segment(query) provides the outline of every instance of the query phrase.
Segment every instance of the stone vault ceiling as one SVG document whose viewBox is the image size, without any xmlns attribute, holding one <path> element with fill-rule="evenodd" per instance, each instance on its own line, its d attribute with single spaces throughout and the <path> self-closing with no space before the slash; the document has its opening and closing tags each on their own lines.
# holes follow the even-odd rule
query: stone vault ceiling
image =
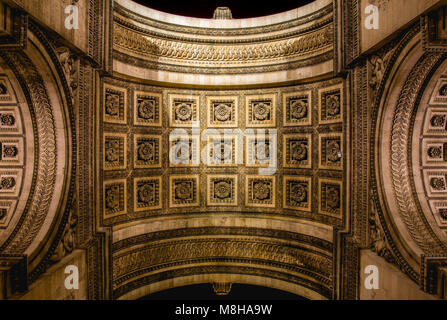
<svg viewBox="0 0 447 320">
<path fill-rule="evenodd" d="M 438 293 L 442 277 L 447 289 L 447 70 L 447 36 L 435 28 L 440 25 L 439 12 L 421 16 L 430 6 L 413 13 L 413 22 L 396 16 L 391 20 L 402 27 L 394 39 L 365 37 L 360 14 L 366 1 L 379 3 L 382 16 L 397 10 L 396 0 L 322 0 L 294 2 L 277 1 L 261 8 L 243 1 L 150 2 L 142 5 L 130 0 L 82 0 L 80 28 L 66 34 L 62 23 L 52 21 L 46 3 L 51 3 L 58 14 L 70 0 L 7 0 L 19 3 L 22 11 L 0 9 L 0 16 L 15 22 L 0 32 L 0 299 L 23 293 L 27 298 L 45 295 L 84 299 L 133 299 L 181 286 L 211 284 L 217 294 L 228 294 L 233 284 L 256 285 L 282 290 L 310 299 L 357 299 L 365 295 L 362 267 L 382 263 L 382 270 L 417 288 L 403 292 L 421 296 Z M 65 262 L 79 265 L 82 288 L 76 292 L 49 288 L 50 277 L 64 276 Z"/>
</svg>

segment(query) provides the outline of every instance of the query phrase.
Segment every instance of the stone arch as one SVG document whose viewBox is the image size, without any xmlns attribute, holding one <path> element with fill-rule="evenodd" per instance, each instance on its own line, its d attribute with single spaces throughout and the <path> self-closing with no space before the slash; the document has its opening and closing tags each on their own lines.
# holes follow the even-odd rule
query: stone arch
<svg viewBox="0 0 447 320">
<path fill-rule="evenodd" d="M 415 165 L 414 148 L 419 150 L 420 128 L 417 134 L 414 129 L 422 119 L 415 120 L 418 113 L 427 99 L 425 92 L 433 88 L 433 81 L 445 67 L 445 57 L 442 53 L 425 52 L 420 44 L 417 28 L 412 28 L 399 44 L 378 60 L 387 65 L 382 83 L 376 93 L 377 121 L 374 125 L 376 130 L 372 136 L 373 148 L 372 156 L 373 162 L 373 189 L 377 188 L 377 198 L 372 207 L 373 215 L 377 212 L 380 224 L 384 231 L 383 238 L 385 242 L 383 248 L 379 248 L 379 254 L 396 263 L 415 281 L 420 281 L 423 256 L 444 256 L 447 251 L 446 235 L 442 230 L 436 227 L 433 218 L 429 216 L 426 205 L 420 206 L 426 199 L 419 196 L 423 189 L 419 181 L 421 175 L 414 171 Z"/>
<path fill-rule="evenodd" d="M 311 300 L 325 300 L 329 299 L 319 293 L 294 283 L 289 282 L 273 278 L 263 277 L 251 275 L 243 275 L 219 273 L 217 274 L 209 274 L 193 275 L 174 278 L 164 280 L 137 288 L 117 298 L 119 300 L 135 300 L 150 294 L 174 288 L 190 285 L 212 283 L 236 283 L 241 284 L 261 286 L 279 290 L 295 294 Z"/>
<path fill-rule="evenodd" d="M 23 138 L 24 152 L 34 152 L 34 158 L 25 158 L 33 162 L 26 171 L 30 184 L 29 193 L 17 192 L 17 203 L 22 204 L 21 210 L 10 210 L 11 220 L 4 230 L 0 230 L 0 256 L 13 256 L 25 258 L 28 281 L 32 281 L 45 271 L 60 240 L 67 220 L 73 192 L 73 159 L 75 143 L 73 143 L 73 128 L 72 97 L 69 91 L 64 73 L 53 47 L 49 43 L 36 25 L 31 24 L 27 33 L 26 48 L 22 51 L 0 50 L 3 64 L 11 78 L 15 90 L 18 94 L 17 109 L 30 115 L 27 121 L 32 122 Z"/>
</svg>

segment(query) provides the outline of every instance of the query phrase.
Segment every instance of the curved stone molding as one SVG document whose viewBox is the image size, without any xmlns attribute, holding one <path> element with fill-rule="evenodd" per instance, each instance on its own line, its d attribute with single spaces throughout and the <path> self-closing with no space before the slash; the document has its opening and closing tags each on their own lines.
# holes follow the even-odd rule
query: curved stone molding
<svg viewBox="0 0 447 320">
<path fill-rule="evenodd" d="M 445 237 L 433 227 L 433 223 L 425 216 L 427 209 L 422 209 L 419 194 L 422 189 L 416 189 L 415 184 L 418 175 L 414 170 L 412 155 L 418 145 L 413 139 L 420 140 L 420 136 L 413 137 L 415 117 L 422 96 L 429 81 L 445 57 L 440 54 L 423 53 L 414 35 L 420 31 L 416 26 L 409 30 L 403 38 L 392 43 L 378 53 L 369 66 L 371 70 L 369 83 L 376 108 L 373 117 L 377 114 L 379 118 L 378 123 L 374 125 L 376 136 L 372 136 L 373 156 L 373 192 L 369 218 L 371 247 L 388 261 L 395 263 L 415 281 L 419 281 L 419 271 L 422 254 L 441 255 L 446 253 Z M 383 65 L 377 70 L 377 64 Z"/>
<path fill-rule="evenodd" d="M 231 228 L 211 227 L 213 228 L 193 228 L 159 232 L 123 240 L 114 244 L 113 249 L 113 279 L 114 297 L 118 298 L 128 292 L 147 285 L 167 279 L 176 279 L 183 276 L 186 269 L 191 274 L 199 275 L 209 268 L 216 268 L 230 275 L 244 274 L 249 275 L 254 273 L 265 278 L 278 279 L 286 278 L 330 299 L 332 284 L 332 245 L 328 242 L 309 236 L 286 232 L 265 229 Z M 280 239 L 290 244 L 286 246 Z"/>
<path fill-rule="evenodd" d="M 326 75 L 332 71 L 332 65 L 334 36 L 332 3 L 328 1 L 318 1 L 314 5 L 272 16 L 272 20 L 265 18 L 254 19 L 247 26 L 245 20 L 231 19 L 197 19 L 164 14 L 157 11 L 139 6 L 128 0 L 122 0 L 115 3 L 114 14 L 114 70 L 123 76 L 151 81 L 168 82 L 188 84 L 243 85 L 292 81 L 302 80 L 306 78 Z M 237 82 L 233 79 L 226 76 L 232 74 L 240 75 Z M 182 19 L 191 23 L 181 24 Z M 198 26 L 192 27 L 196 21 Z"/>
<path fill-rule="evenodd" d="M 56 176 L 56 139 L 53 112 L 44 83 L 36 68 L 29 58 L 24 55 L 15 53 L 7 55 L 7 59 L 12 63 L 24 80 L 27 85 L 34 109 L 38 142 L 40 155 L 38 159 L 38 168 L 34 194 L 29 204 L 30 206 L 25 218 L 13 240 L 8 243 L 4 249 L 5 253 L 21 253 L 30 245 L 42 225 L 51 202 L 54 191 L 54 187 Z"/>
<path fill-rule="evenodd" d="M 66 121 L 68 114 L 63 101 L 55 90 L 61 90 L 66 96 L 66 103 L 71 102 L 71 95 L 67 87 L 66 91 L 60 87 L 56 79 L 51 78 L 50 71 L 43 69 L 38 69 L 36 65 L 51 59 L 46 50 L 51 50 L 50 46 L 46 49 L 35 34 L 30 32 L 28 41 L 31 45 L 23 52 L 2 52 L 2 57 L 11 68 L 17 78 L 25 97 L 30 113 L 33 119 L 33 131 L 26 133 L 33 135 L 33 144 L 35 152 L 34 161 L 34 168 L 31 192 L 20 194 L 19 203 L 26 203 L 25 209 L 14 225 L 9 226 L 8 237 L 1 245 L 0 251 L 4 254 L 27 254 L 30 272 L 43 272 L 49 262 L 44 259 L 49 259 L 52 254 L 52 249 L 42 251 L 38 250 L 44 245 L 56 247 L 58 243 L 52 243 L 57 237 L 58 232 L 63 233 L 65 226 L 60 226 L 65 208 L 67 192 L 71 185 L 68 174 L 71 170 L 69 163 L 70 145 L 68 141 L 70 126 Z M 55 58 L 52 62 L 57 64 L 57 56 L 53 53 Z M 61 68 L 59 76 L 64 77 L 63 72 Z M 24 108 L 27 104 L 21 103 L 20 108 Z"/>
<path fill-rule="evenodd" d="M 446 246 L 435 237 L 431 229 L 423 219 L 413 196 L 411 185 L 411 172 L 408 165 L 408 140 L 411 136 L 410 131 L 411 127 L 410 122 L 415 103 L 417 103 L 417 96 L 424 82 L 434 66 L 438 63 L 442 56 L 441 54 L 428 54 L 421 58 L 411 72 L 403 88 L 397 105 L 394 112 L 394 117 L 391 138 L 391 154 L 390 160 L 395 199 L 398 204 L 400 214 L 413 238 L 423 251 L 427 254 L 438 254 L 447 252 Z"/>
</svg>

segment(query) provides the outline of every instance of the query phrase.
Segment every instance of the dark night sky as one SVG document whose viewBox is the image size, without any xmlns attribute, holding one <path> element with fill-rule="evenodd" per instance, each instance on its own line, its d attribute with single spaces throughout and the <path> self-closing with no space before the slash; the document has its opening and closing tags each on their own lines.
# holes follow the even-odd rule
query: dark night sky
<svg viewBox="0 0 447 320">
<path fill-rule="evenodd" d="M 246 18 L 263 16 L 278 13 L 299 7 L 312 2 L 312 0 L 297 0 L 293 1 L 287 0 L 257 1 L 237 0 L 185 0 L 181 1 L 177 0 L 133 0 L 136 2 L 157 10 L 179 15 L 203 18 L 212 18 L 214 10 L 219 6 L 225 6 L 230 8 L 232 12 L 233 18 Z"/>
</svg>

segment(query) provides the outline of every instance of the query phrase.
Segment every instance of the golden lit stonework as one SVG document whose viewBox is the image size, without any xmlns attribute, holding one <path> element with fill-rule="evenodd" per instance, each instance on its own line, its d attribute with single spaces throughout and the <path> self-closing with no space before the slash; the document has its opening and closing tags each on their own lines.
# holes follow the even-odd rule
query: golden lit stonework
<svg viewBox="0 0 447 320">
<path fill-rule="evenodd" d="M 172 292 L 178 299 L 195 298 L 194 288 L 207 287 L 209 295 L 246 298 L 262 296 L 273 301 L 276 294 L 300 299 L 339 300 L 447 299 L 447 63 L 446 8 L 441 0 L 317 0 L 282 13 L 242 19 L 238 7 L 212 7 L 207 19 L 176 15 L 146 7 L 131 0 L 39 1 L 0 0 L 0 299 L 69 299 L 84 300 L 153 299 Z M 279 3 L 272 2 L 264 7 L 272 13 Z"/>
</svg>

